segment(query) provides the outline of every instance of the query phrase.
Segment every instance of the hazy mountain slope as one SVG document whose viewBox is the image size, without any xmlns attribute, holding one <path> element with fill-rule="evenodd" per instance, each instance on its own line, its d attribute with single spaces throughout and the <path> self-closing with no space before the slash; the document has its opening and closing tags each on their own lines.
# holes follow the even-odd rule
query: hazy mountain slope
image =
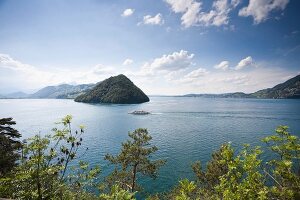
<svg viewBox="0 0 300 200">
<path fill-rule="evenodd" d="M 1 98 L 28 98 L 29 96 L 29 94 L 19 91 L 20 92 L 16 92 L 8 94 L 2 95 L 4 97 L 0 97 Z"/>
<path fill-rule="evenodd" d="M 182 96 L 187 97 L 198 97 L 219 98 L 264 98 L 269 99 L 290 98 L 300 98 L 300 75 L 298 75 L 282 83 L 277 85 L 272 88 L 271 88 L 260 90 L 256 92 L 248 94 L 241 92 L 230 93 L 218 94 L 187 94 Z"/>
<path fill-rule="evenodd" d="M 257 98 L 276 98 L 274 99 L 283 98 L 300 98 L 300 75 L 298 75 L 295 77 L 290 79 L 283 83 L 277 85 L 272 88 L 271 88 L 260 90 L 251 94 Z"/>
<path fill-rule="evenodd" d="M 87 84 L 77 85 L 61 84 L 63 85 L 53 86 L 48 86 L 44 88 L 41 89 L 35 93 L 31 95 L 30 94 L 30 98 L 74 98 L 79 95 L 92 88 L 95 84 Z"/>
</svg>

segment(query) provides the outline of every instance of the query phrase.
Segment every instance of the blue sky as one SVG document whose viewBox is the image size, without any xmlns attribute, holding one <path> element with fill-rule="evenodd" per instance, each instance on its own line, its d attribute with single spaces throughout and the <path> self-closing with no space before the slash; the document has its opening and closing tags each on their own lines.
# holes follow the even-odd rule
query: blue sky
<svg viewBox="0 0 300 200">
<path fill-rule="evenodd" d="M 83 83 L 98 82 L 108 77 L 122 73 L 126 75 L 148 94 L 218 93 L 239 91 L 252 92 L 263 88 L 270 87 L 300 73 L 300 27 L 299 16 L 300 2 L 295 0 L 217 0 L 211 1 L 199 0 L 83 0 L 0 0 L 0 94 L 18 91 L 32 92 L 44 86 L 65 83 L 78 84 Z"/>
</svg>

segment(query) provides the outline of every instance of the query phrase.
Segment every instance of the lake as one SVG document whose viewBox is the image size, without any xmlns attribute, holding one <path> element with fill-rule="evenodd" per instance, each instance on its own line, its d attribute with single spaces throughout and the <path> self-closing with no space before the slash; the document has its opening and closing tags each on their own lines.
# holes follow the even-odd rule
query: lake
<svg viewBox="0 0 300 200">
<path fill-rule="evenodd" d="M 168 190 L 182 178 L 192 178 L 193 174 L 190 166 L 194 161 L 199 160 L 203 163 L 207 162 L 210 158 L 212 151 L 217 150 L 222 143 L 231 142 L 233 146 L 239 147 L 244 143 L 249 143 L 253 145 L 264 145 L 259 139 L 274 133 L 274 129 L 279 125 L 288 125 L 293 134 L 300 136 L 300 100 L 286 99 L 271 100 L 249 99 L 196 98 L 190 97 L 150 97 L 151 101 L 147 103 L 135 105 L 118 105 L 77 103 L 72 100 L 46 99 L 0 99 L 0 117 L 13 117 L 17 123 L 16 127 L 25 139 L 39 133 L 44 134 L 49 133 L 59 119 L 70 113 L 73 117 L 73 129 L 83 123 L 86 127 L 82 146 L 90 148 L 83 159 L 88 161 L 92 164 L 100 164 L 102 168 L 102 176 L 107 175 L 112 168 L 103 158 L 106 153 L 115 154 L 119 152 L 122 142 L 128 138 L 127 133 L 137 128 L 147 128 L 153 139 L 152 143 L 160 149 L 152 158 L 160 158 L 168 160 L 166 165 L 162 167 L 156 180 L 144 179 L 138 181 L 143 185 L 145 189 L 153 193 Z M 127 114 L 134 110 L 148 110 L 153 114 L 141 116 Z"/>
</svg>

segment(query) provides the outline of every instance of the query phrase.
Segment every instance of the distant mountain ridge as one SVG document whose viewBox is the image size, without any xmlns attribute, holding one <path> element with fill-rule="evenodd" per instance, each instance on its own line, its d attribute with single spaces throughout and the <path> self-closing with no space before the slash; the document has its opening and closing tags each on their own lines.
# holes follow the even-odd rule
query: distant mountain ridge
<svg viewBox="0 0 300 200">
<path fill-rule="evenodd" d="M 241 92 L 236 92 L 234 93 L 215 94 L 190 94 L 182 95 L 185 97 L 199 97 L 216 98 L 252 98 L 254 97 L 249 94 L 248 94 Z"/>
<path fill-rule="evenodd" d="M 300 75 L 298 75 L 288 80 L 283 83 L 277 85 L 272 88 L 271 88 L 260 90 L 256 92 L 247 94 L 242 92 L 229 93 L 219 94 L 191 94 L 183 95 L 183 97 L 200 97 L 221 98 L 250 98 L 271 99 L 279 99 L 294 98 L 299 99 L 300 97 Z"/>
<path fill-rule="evenodd" d="M 78 85 L 60 84 L 62 85 L 54 86 L 48 86 L 43 88 L 32 94 L 27 94 L 23 92 L 17 92 L 4 95 L 0 95 L 0 98 L 10 98 L 14 99 L 23 98 L 29 98 L 35 99 L 33 98 L 42 99 L 73 99 L 94 87 L 97 84 L 82 84 Z"/>
<path fill-rule="evenodd" d="M 219 94 L 189 94 L 178 96 L 181 97 L 196 97 L 219 98 L 257 98 L 276 99 L 289 98 L 293 98 L 300 99 L 300 75 L 298 75 L 284 82 L 277 85 L 272 88 L 263 89 L 256 92 L 247 94 L 242 92 L 229 93 Z M 0 94 L 0 99 L 9 98 L 54 98 L 69 99 L 73 99 L 86 93 L 94 88 L 97 84 L 88 84 L 74 85 L 64 84 L 56 86 L 47 86 L 32 94 L 27 94 L 23 92 L 17 92 L 4 95 Z"/>
<path fill-rule="evenodd" d="M 77 85 L 61 84 L 63 85 L 53 86 L 48 86 L 44 88 L 41 89 L 35 93 L 31 95 L 30 94 L 30 98 L 50 98 L 71 99 L 75 98 L 79 95 L 89 90 L 95 86 L 95 84 L 85 84 Z"/>
<path fill-rule="evenodd" d="M 94 103 L 104 103 L 127 104 L 132 104 L 148 102 L 149 100 L 148 96 L 129 79 L 125 75 L 121 74 L 120 75 L 111 77 L 99 83 L 93 88 L 85 93 L 75 98 L 75 102 Z"/>
<path fill-rule="evenodd" d="M 31 95 L 20 91 L 19 92 L 9 93 L 11 94 L 2 95 L 4 99 L 5 98 L 27 98 Z"/>
</svg>

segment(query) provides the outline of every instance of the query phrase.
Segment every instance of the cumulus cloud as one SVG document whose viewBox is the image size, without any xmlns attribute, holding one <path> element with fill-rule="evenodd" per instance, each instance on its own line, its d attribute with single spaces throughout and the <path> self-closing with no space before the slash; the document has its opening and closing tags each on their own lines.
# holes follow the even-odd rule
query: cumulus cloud
<svg viewBox="0 0 300 200">
<path fill-rule="evenodd" d="M 164 20 L 163 19 L 162 14 L 159 13 L 154 16 L 148 15 L 147 15 L 143 17 L 143 22 L 139 23 L 139 24 L 143 23 L 141 24 L 152 25 L 160 25 L 164 24 Z"/>
<path fill-rule="evenodd" d="M 29 71 L 34 69 L 35 68 L 27 64 L 22 63 L 19 61 L 14 59 L 7 54 L 0 54 L 0 66 L 6 68 L 7 68 L 18 71 Z"/>
<path fill-rule="evenodd" d="M 202 68 L 199 68 L 197 69 L 193 71 L 192 71 L 183 77 L 188 78 L 193 78 L 193 79 L 201 77 L 209 73 L 208 72 L 206 69 Z"/>
<path fill-rule="evenodd" d="M 251 56 L 249 56 L 245 58 L 240 61 L 235 68 L 235 70 L 240 70 L 246 67 L 251 66 L 255 66 L 254 62 Z"/>
<path fill-rule="evenodd" d="M 241 74 L 237 75 L 236 74 L 233 76 L 229 76 L 228 78 L 228 76 L 223 78 L 219 78 L 218 81 L 221 82 L 228 83 L 232 84 L 245 85 L 249 82 L 250 79 L 248 75 L 244 74 L 245 75 L 239 75 Z"/>
<path fill-rule="evenodd" d="M 107 67 L 101 64 L 98 64 L 96 65 L 87 71 L 86 73 L 90 75 L 94 74 L 97 75 L 112 74 L 115 72 L 114 68 L 112 67 Z"/>
<path fill-rule="evenodd" d="M 183 78 L 179 79 L 179 82 L 185 83 L 189 83 L 195 81 L 196 81 L 200 78 L 210 73 L 205 69 L 203 68 L 199 68 L 197 69 L 196 69 L 192 71 L 185 75 L 184 76 Z"/>
<path fill-rule="evenodd" d="M 201 9 L 202 3 L 194 0 L 166 0 L 164 1 L 170 5 L 173 12 L 178 13 L 182 13 L 181 22 L 182 25 L 186 27 L 189 27 L 194 25 L 197 24 L 198 20 L 198 16 Z"/>
<path fill-rule="evenodd" d="M 124 59 L 123 65 L 126 66 L 127 66 L 133 63 L 133 60 L 128 58 L 125 60 Z"/>
<path fill-rule="evenodd" d="M 48 79 L 53 79 L 53 74 L 43 71 L 40 70 L 35 67 L 28 64 L 23 63 L 17 60 L 12 58 L 10 55 L 6 54 L 0 54 L 0 67 L 3 68 L 9 69 L 17 73 L 22 74 L 25 76 L 29 76 L 32 80 L 32 81 L 36 81 L 42 78 L 42 79 L 46 78 L 44 79 L 50 78 Z"/>
<path fill-rule="evenodd" d="M 248 93 L 257 91 L 261 89 L 273 87 L 277 84 L 285 81 L 289 78 L 295 76 L 295 72 L 291 71 L 287 71 L 286 69 L 272 66 L 264 65 L 264 67 L 255 68 L 249 71 L 240 70 L 226 71 L 215 71 L 193 79 L 187 78 L 183 74 L 182 78 L 177 79 L 172 81 L 173 84 L 176 84 L 176 89 L 173 90 L 174 94 L 199 93 L 215 93 L 240 92 L 244 92 Z"/>
<path fill-rule="evenodd" d="M 125 9 L 122 14 L 121 16 L 123 17 L 127 17 L 132 15 L 134 13 L 134 9 L 128 8 L 129 9 Z"/>
<path fill-rule="evenodd" d="M 189 54 L 188 51 L 182 50 L 181 51 L 172 53 L 167 55 L 163 55 L 162 57 L 156 58 L 151 62 L 150 63 L 148 62 L 142 67 L 145 69 L 149 69 L 152 71 L 156 70 L 161 71 L 175 71 L 187 68 L 193 65 L 192 60 L 194 56 L 194 54 Z"/>
<path fill-rule="evenodd" d="M 214 66 L 215 69 L 227 70 L 229 67 L 229 61 L 221 61 L 219 64 Z"/>
<path fill-rule="evenodd" d="M 229 22 L 229 14 L 232 10 L 234 8 L 240 3 L 240 0 L 233 0 L 230 2 L 227 0 L 215 0 L 212 5 L 212 9 L 207 12 L 200 11 L 202 10 L 202 3 L 195 0 L 165 0 L 171 7 L 172 11 L 176 13 L 182 13 L 181 22 L 183 26 L 187 27 L 200 25 L 207 26 L 218 26 L 227 25 Z"/>
<path fill-rule="evenodd" d="M 216 26 L 227 25 L 229 22 L 229 16 L 228 16 L 231 10 L 230 3 L 229 5 L 227 0 L 217 0 L 213 2 L 212 8 L 213 9 L 206 13 L 205 12 L 201 12 L 199 15 L 199 23 L 200 23 L 206 26 L 210 26 L 212 25 Z"/>
<path fill-rule="evenodd" d="M 275 10 L 283 11 L 289 2 L 289 0 L 249 0 L 249 3 L 247 7 L 242 8 L 239 12 L 239 16 L 248 17 L 248 16 L 252 16 L 255 24 L 258 24 L 268 19 L 269 16 L 272 11 L 277 11 Z"/>
</svg>

